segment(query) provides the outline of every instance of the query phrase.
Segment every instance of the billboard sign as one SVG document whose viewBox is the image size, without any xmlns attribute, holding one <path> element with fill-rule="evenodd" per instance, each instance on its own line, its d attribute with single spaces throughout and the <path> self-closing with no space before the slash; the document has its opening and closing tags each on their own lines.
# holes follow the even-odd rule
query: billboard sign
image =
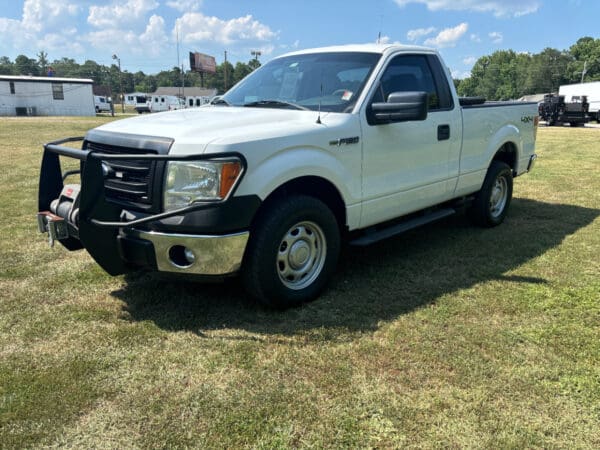
<svg viewBox="0 0 600 450">
<path fill-rule="evenodd" d="M 216 62 L 214 57 L 204 54 L 196 52 L 190 52 L 189 55 L 190 63 L 190 67 L 192 71 L 204 73 L 216 73 Z"/>
</svg>

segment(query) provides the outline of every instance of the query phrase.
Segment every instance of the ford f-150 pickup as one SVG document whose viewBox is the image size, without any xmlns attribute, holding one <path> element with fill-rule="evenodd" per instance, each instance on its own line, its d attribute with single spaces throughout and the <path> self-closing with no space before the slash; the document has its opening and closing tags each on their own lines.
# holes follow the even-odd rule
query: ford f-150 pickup
<svg viewBox="0 0 600 450">
<path fill-rule="evenodd" d="M 458 98 L 448 70 L 435 50 L 397 45 L 355 45 L 299 51 L 276 58 L 253 72 L 207 107 L 174 111 L 116 121 L 91 130 L 83 137 L 69 138 L 45 144 L 40 176 L 38 225 L 52 243 L 58 241 L 70 250 L 84 248 L 110 275 L 141 269 L 219 277 L 240 273 L 249 294 L 274 308 L 294 306 L 317 297 L 333 275 L 342 243 L 366 245 L 451 214 L 463 206 L 475 223 L 489 228 L 503 222 L 511 201 L 514 178 L 532 169 L 536 157 L 534 149 L 538 120 L 537 105 L 526 103 L 495 103 L 476 98 Z M 79 159 L 78 170 L 63 171 L 64 159 Z M 64 144 L 83 140 L 80 150 Z"/>
</svg>

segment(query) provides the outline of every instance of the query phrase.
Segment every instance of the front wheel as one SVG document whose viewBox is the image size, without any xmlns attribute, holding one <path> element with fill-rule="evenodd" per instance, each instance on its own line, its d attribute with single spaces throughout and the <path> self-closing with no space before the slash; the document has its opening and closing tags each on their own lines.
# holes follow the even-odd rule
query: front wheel
<svg viewBox="0 0 600 450">
<path fill-rule="evenodd" d="M 245 287 L 252 296 L 268 306 L 279 308 L 292 307 L 311 300 L 318 296 L 331 277 L 336 266 L 340 248 L 340 236 L 338 224 L 334 215 L 326 205 L 316 198 L 298 195 L 272 203 L 253 227 L 244 260 L 242 274 Z"/>
<path fill-rule="evenodd" d="M 499 161 L 492 161 L 485 178 L 482 188 L 477 194 L 473 203 L 469 211 L 469 215 L 472 221 L 478 225 L 486 227 L 491 227 L 496 226 L 503 222 L 512 198 L 513 184 L 512 170 L 506 163 Z"/>
</svg>

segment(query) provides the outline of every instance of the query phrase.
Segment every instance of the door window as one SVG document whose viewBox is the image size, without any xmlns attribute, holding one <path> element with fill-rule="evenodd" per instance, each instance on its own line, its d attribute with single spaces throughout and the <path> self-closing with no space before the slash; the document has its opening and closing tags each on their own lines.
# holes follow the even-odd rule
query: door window
<svg viewBox="0 0 600 450">
<path fill-rule="evenodd" d="M 386 102 L 390 93 L 397 92 L 405 92 L 418 91 L 428 93 L 429 111 L 448 107 L 450 105 L 443 105 L 440 100 L 440 94 L 438 89 L 430 66 L 426 55 L 402 55 L 394 58 L 387 67 L 380 80 L 378 88 L 373 98 L 373 102 Z"/>
</svg>

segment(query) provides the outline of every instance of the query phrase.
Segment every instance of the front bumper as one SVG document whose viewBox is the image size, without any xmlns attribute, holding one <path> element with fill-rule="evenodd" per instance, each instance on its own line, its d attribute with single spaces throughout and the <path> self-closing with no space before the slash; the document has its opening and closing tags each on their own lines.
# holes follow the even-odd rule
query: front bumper
<svg viewBox="0 0 600 450">
<path fill-rule="evenodd" d="M 48 232 L 51 245 L 57 241 L 70 250 L 85 248 L 99 265 L 111 275 L 123 274 L 144 267 L 155 270 L 203 275 L 226 275 L 236 272 L 240 267 L 249 234 L 250 218 L 261 202 L 243 197 L 233 200 L 232 196 L 241 179 L 241 174 L 228 197 L 219 201 L 196 204 L 173 211 L 161 212 L 155 208 L 137 212 L 106 195 L 104 165 L 105 161 L 153 161 L 219 159 L 234 158 L 242 162 L 244 174 L 246 166 L 243 156 L 234 153 L 214 155 L 173 156 L 166 154 L 108 154 L 98 151 L 63 147 L 63 143 L 83 138 L 72 138 L 45 145 L 40 176 L 37 223 L 41 232 Z M 81 169 L 62 173 L 59 156 L 80 160 Z M 80 173 L 81 184 L 64 184 L 65 177 Z M 161 185 L 150 185 L 151 190 L 161 192 Z M 247 210 L 242 213 L 239 207 L 240 203 L 247 205 Z M 232 210 L 238 210 L 237 218 L 232 219 Z"/>
<path fill-rule="evenodd" d="M 158 271 L 203 275 L 224 275 L 234 273 L 240 269 L 249 234 L 245 232 L 219 236 L 176 234 L 143 231 L 134 229 L 123 230 L 119 237 L 120 249 L 123 259 L 133 264 L 149 267 L 155 266 Z"/>
</svg>

